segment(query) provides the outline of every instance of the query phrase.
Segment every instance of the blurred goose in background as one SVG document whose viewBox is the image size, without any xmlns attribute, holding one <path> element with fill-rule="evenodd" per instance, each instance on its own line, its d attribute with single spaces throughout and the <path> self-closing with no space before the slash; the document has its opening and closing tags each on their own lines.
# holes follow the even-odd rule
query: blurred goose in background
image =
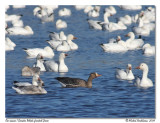
<svg viewBox="0 0 160 123">
<path fill-rule="evenodd" d="M 152 80 L 149 79 L 148 76 L 149 69 L 147 64 L 146 63 L 142 63 L 137 67 L 135 68 L 138 69 L 139 69 L 143 71 L 143 74 L 141 79 L 138 77 L 137 77 L 135 85 L 139 87 L 148 88 L 149 87 L 153 87 L 153 83 Z"/>
<path fill-rule="evenodd" d="M 61 20 L 62 19 L 58 19 L 56 22 L 56 28 L 59 29 L 63 28 L 67 28 L 67 23 L 66 22 Z"/>
<path fill-rule="evenodd" d="M 113 15 L 117 13 L 116 9 L 112 6 L 107 7 L 109 8 L 105 8 L 105 12 L 109 13 Z"/>
<path fill-rule="evenodd" d="M 142 49 L 144 54 L 145 55 L 150 56 L 155 55 L 155 50 L 156 52 L 155 47 L 156 46 L 152 46 L 148 43 L 144 45 Z"/>
<path fill-rule="evenodd" d="M 95 8 L 91 5 L 87 5 L 84 9 L 84 13 L 88 13 L 90 11 L 94 9 Z"/>
<path fill-rule="evenodd" d="M 27 6 L 25 5 L 12 5 L 12 6 L 14 9 L 25 8 Z"/>
<path fill-rule="evenodd" d="M 141 39 L 135 39 L 135 36 L 133 32 L 129 32 L 126 36 L 126 37 L 130 37 L 130 38 L 126 40 L 126 43 L 128 50 L 133 50 L 142 48 L 142 47 L 144 43 L 145 42 Z"/>
<path fill-rule="evenodd" d="M 88 16 L 91 17 L 98 17 L 99 15 L 100 10 L 100 6 L 95 6 L 94 9 L 88 12 Z"/>
<path fill-rule="evenodd" d="M 64 9 L 59 10 L 58 15 L 61 16 L 70 16 L 71 14 L 71 10 L 66 8 L 62 8 Z"/>
<path fill-rule="evenodd" d="M 132 18 L 128 15 L 123 16 L 125 17 L 120 17 L 119 20 L 120 21 L 126 25 L 130 25 L 132 22 Z"/>
<path fill-rule="evenodd" d="M 23 48 L 24 50 L 30 58 L 34 58 L 37 57 L 38 54 L 41 53 L 43 57 L 50 58 L 54 57 L 54 53 L 52 49 L 48 46 L 47 46 L 45 47 L 43 48 L 45 49 L 39 48 Z"/>
<path fill-rule="evenodd" d="M 68 68 L 65 63 L 64 60 L 66 57 L 67 55 L 68 57 L 68 54 L 62 53 L 61 53 L 59 57 L 59 62 L 56 62 L 52 60 L 49 61 L 45 61 L 44 64 L 46 71 L 61 72 L 68 72 Z"/>
<path fill-rule="evenodd" d="M 58 77 L 54 78 L 57 79 L 59 81 L 62 86 L 62 87 L 66 87 L 70 88 L 75 87 L 81 87 L 92 88 L 92 80 L 102 75 L 98 74 L 99 73 L 91 73 L 87 81 L 86 81 L 82 79 L 77 78 L 63 77 Z"/>
<path fill-rule="evenodd" d="M 44 62 L 43 57 L 41 53 L 40 53 L 37 55 L 36 62 L 33 66 L 34 67 L 39 67 L 40 69 L 40 71 L 46 71 L 45 67 L 44 66 Z"/>
<path fill-rule="evenodd" d="M 10 38 L 6 37 L 5 40 L 5 51 L 7 51 L 14 50 L 14 49 L 16 45 L 15 43 L 10 40 Z"/>
<path fill-rule="evenodd" d="M 7 34 L 14 35 L 33 35 L 34 33 L 31 27 L 30 26 L 26 26 L 24 27 L 14 27 L 8 28 L 5 30 L 9 33 Z"/>
<path fill-rule="evenodd" d="M 140 5 L 119 5 L 120 8 L 124 10 L 141 10 L 142 8 L 142 6 Z"/>
<path fill-rule="evenodd" d="M 42 87 L 44 84 L 44 82 L 40 79 L 39 75 L 34 75 L 32 80 L 32 84 L 28 83 L 22 83 L 15 81 L 14 81 L 13 85 L 15 86 L 11 87 L 19 94 L 45 94 L 48 92 Z"/>
<path fill-rule="evenodd" d="M 130 64 L 128 64 L 126 70 L 121 69 L 117 69 L 116 72 L 116 78 L 122 80 L 131 80 L 135 79 L 135 78 L 132 72 L 132 65 Z"/>
<path fill-rule="evenodd" d="M 22 69 L 22 73 L 21 71 L 22 76 L 34 76 L 35 74 L 40 75 L 40 68 L 38 67 L 34 67 L 24 66 Z"/>
</svg>

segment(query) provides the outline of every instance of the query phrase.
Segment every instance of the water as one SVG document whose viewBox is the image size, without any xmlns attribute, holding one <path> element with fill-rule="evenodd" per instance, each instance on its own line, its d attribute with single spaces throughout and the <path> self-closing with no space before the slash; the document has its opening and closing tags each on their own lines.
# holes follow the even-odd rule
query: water
<svg viewBox="0 0 160 123">
<path fill-rule="evenodd" d="M 38 18 L 33 16 L 33 10 L 36 6 L 28 6 L 24 9 L 14 9 L 10 8 L 7 12 L 7 14 L 23 14 L 22 19 L 25 25 L 31 26 L 34 32 L 34 35 L 28 36 L 9 36 L 12 41 L 16 43 L 15 51 L 6 52 L 6 118 L 68 118 L 129 118 L 155 118 L 155 57 L 147 57 L 143 55 L 141 50 L 133 51 L 129 51 L 123 54 L 121 53 L 117 54 L 105 53 L 98 44 L 103 43 L 107 43 L 110 38 L 114 38 L 120 34 L 123 40 L 127 39 L 124 35 L 128 33 L 135 24 L 130 25 L 126 31 L 118 31 L 110 33 L 106 31 L 101 31 L 90 29 L 86 19 L 89 18 L 83 11 L 78 11 L 72 6 L 60 6 L 55 12 L 55 21 L 53 22 L 42 24 Z M 67 22 L 68 26 L 66 29 L 61 29 L 67 34 L 72 34 L 79 39 L 73 41 L 78 44 L 79 48 L 77 51 L 68 52 L 69 56 L 64 60 L 70 71 L 64 75 L 52 72 L 45 72 L 41 74 L 41 78 L 45 83 L 45 89 L 49 92 L 45 95 L 18 95 L 12 88 L 12 83 L 14 80 L 31 82 L 33 77 L 21 77 L 21 70 L 25 65 L 32 66 L 36 59 L 28 59 L 26 54 L 21 48 L 43 48 L 50 45 L 44 41 L 49 39 L 47 31 L 58 32 L 62 31 L 56 29 L 55 24 L 56 20 L 60 18 Z M 128 63 L 132 64 L 133 68 L 134 68 L 143 62 L 147 63 L 149 67 L 149 78 L 154 82 L 154 87 L 147 89 L 136 88 L 132 82 L 116 80 L 115 76 L 115 71 L 116 67 L 125 68 Z M 53 78 L 60 76 L 65 76 L 86 79 L 87 81 L 90 72 L 97 72 L 103 75 L 93 80 L 93 88 L 61 88 L 60 84 Z M 121 10 L 118 6 L 115 7 L 118 13 L 108 19 L 115 22 L 116 18 L 123 16 L 127 14 L 134 15 L 141 11 L 127 11 Z M 57 13 L 59 9 L 60 9 L 65 7 L 71 9 L 72 13 L 71 17 L 59 17 Z M 149 37 L 144 37 L 146 43 L 150 43 L 151 45 L 155 45 L 155 32 L 152 32 Z M 100 16 L 94 20 L 103 20 L 103 9 L 109 6 L 102 6 L 101 9 Z M 134 75 L 142 76 L 142 71 L 134 69 L 133 70 Z M 60 53 L 55 51 L 55 55 L 54 59 L 57 60 Z M 143 6 L 144 11 L 146 6 Z"/>
</svg>

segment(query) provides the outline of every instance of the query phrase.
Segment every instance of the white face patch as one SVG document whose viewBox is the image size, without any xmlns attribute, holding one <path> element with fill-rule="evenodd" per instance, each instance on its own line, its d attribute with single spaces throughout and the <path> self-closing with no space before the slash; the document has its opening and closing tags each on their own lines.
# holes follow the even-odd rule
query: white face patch
<svg viewBox="0 0 160 123">
<path fill-rule="evenodd" d="M 96 74 L 95 72 L 96 76 L 98 76 L 97 72 Z"/>
</svg>

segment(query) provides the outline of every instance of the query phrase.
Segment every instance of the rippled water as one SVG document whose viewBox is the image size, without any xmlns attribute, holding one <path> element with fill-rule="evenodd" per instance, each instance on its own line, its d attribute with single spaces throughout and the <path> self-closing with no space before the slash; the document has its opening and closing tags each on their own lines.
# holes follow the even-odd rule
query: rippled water
<svg viewBox="0 0 160 123">
<path fill-rule="evenodd" d="M 34 35 L 28 36 L 9 36 L 12 41 L 16 43 L 15 51 L 6 52 L 6 117 L 11 118 L 32 118 L 30 117 L 39 118 L 64 118 L 68 117 L 75 118 L 123 118 L 127 117 L 146 118 L 155 118 L 155 57 L 147 57 L 143 55 L 141 50 L 133 51 L 129 51 L 123 54 L 117 54 L 105 53 L 98 44 L 107 42 L 110 38 L 114 38 L 118 35 L 121 35 L 122 39 L 126 40 L 125 34 L 127 34 L 135 24 L 130 25 L 126 31 L 118 31 L 110 33 L 106 31 L 101 31 L 90 29 L 86 20 L 89 17 L 82 11 L 78 11 L 72 6 L 60 6 L 55 12 L 55 20 L 61 18 L 67 22 L 68 26 L 67 28 L 62 30 L 67 34 L 74 34 L 78 39 L 73 41 L 80 47 L 77 51 L 68 52 L 69 56 L 65 60 L 66 63 L 69 69 L 68 73 L 64 75 L 60 75 L 59 73 L 49 72 L 45 72 L 41 74 L 41 78 L 45 83 L 45 89 L 49 92 L 45 95 L 18 95 L 12 88 L 12 83 L 14 80 L 25 81 L 32 81 L 32 77 L 21 77 L 21 70 L 24 65 L 32 66 L 36 59 L 27 59 L 26 54 L 21 48 L 42 48 L 49 45 L 44 41 L 50 38 L 48 36 L 48 31 L 61 32 L 55 28 L 55 22 L 47 23 L 42 24 L 38 18 L 33 16 L 33 10 L 35 6 L 28 6 L 24 9 L 14 9 L 10 8 L 7 12 L 7 14 L 23 14 L 22 20 L 24 21 L 24 25 L 30 25 L 34 31 Z M 127 63 L 131 63 L 134 68 L 142 62 L 147 63 L 150 69 L 148 77 L 154 82 L 154 87 L 147 89 L 136 88 L 132 82 L 124 81 L 120 81 L 115 78 L 115 71 L 116 67 L 125 68 Z M 93 80 L 93 88 L 61 88 L 60 84 L 53 78 L 60 76 L 76 77 L 84 79 L 87 79 L 90 72 L 97 72 L 102 75 L 102 76 Z M 115 7 L 118 13 L 108 19 L 112 21 L 116 22 L 116 18 L 123 16 L 127 14 L 134 15 L 141 11 L 127 11 L 121 10 L 117 5 Z M 59 9 L 63 8 L 65 7 L 71 9 L 72 13 L 71 17 L 59 17 L 57 13 Z M 155 46 L 155 32 L 153 31 L 149 37 L 144 37 L 145 43 L 149 43 Z M 103 20 L 103 9 L 109 6 L 102 6 L 100 16 L 94 20 Z M 133 69 L 133 74 L 140 76 L 142 75 L 142 71 Z M 55 59 L 57 60 L 59 53 L 55 51 Z M 146 6 L 142 6 L 144 11 Z"/>
</svg>

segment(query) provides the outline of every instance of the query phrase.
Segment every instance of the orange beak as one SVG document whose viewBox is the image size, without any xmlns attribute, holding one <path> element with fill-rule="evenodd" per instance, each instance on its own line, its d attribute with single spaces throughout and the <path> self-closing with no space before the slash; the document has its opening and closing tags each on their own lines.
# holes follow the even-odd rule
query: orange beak
<svg viewBox="0 0 160 123">
<path fill-rule="evenodd" d="M 75 37 L 73 37 L 73 39 L 78 39 Z"/>
<path fill-rule="evenodd" d="M 97 77 L 101 76 L 103 75 L 98 74 Z"/>
<path fill-rule="evenodd" d="M 137 67 L 136 68 L 136 69 L 140 69 L 140 66 L 139 66 Z"/>
</svg>

